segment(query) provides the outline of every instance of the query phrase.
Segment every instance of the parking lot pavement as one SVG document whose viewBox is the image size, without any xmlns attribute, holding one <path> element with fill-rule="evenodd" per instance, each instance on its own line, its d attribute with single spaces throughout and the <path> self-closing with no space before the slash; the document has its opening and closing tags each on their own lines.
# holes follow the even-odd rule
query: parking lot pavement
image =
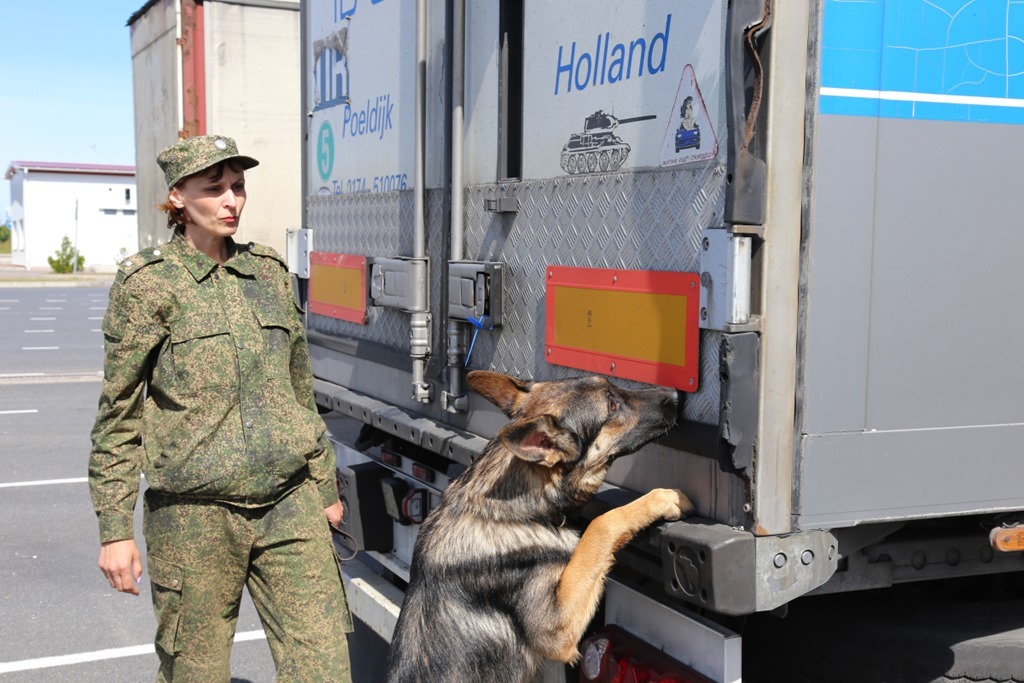
<svg viewBox="0 0 1024 683">
<path fill-rule="evenodd" d="M 108 290 L 102 287 L 48 288 L 0 288 L 0 567 L 0 683 L 50 683 L 63 680 L 78 683 L 134 683 L 155 679 L 158 662 L 151 643 L 156 629 L 145 572 L 138 597 L 114 593 L 96 566 L 99 551 L 96 522 L 89 498 L 86 474 L 90 432 L 101 385 L 102 349 L 101 322 Z M 232 666 L 234 683 L 270 683 L 275 675 L 268 647 L 252 603 L 246 596 L 239 619 Z M 141 530 L 141 510 L 136 511 L 136 528 Z"/>
</svg>

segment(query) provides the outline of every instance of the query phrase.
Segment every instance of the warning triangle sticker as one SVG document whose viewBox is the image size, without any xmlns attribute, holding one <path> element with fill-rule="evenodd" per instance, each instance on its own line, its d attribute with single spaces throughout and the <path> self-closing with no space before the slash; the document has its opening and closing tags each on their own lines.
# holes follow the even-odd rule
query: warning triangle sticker
<svg viewBox="0 0 1024 683">
<path fill-rule="evenodd" d="M 661 150 L 660 161 L 662 168 L 717 158 L 718 142 L 696 80 L 692 65 L 687 64 L 684 68 Z"/>
</svg>

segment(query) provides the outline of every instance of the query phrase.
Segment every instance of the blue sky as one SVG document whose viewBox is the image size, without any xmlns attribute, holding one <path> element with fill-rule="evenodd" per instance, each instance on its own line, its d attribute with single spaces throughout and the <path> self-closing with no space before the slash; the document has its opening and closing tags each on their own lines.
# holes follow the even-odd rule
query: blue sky
<svg viewBox="0 0 1024 683">
<path fill-rule="evenodd" d="M 130 37 L 127 20 L 146 0 L 0 0 L 3 57 L 0 61 L 0 221 L 6 218 L 10 202 L 10 182 L 2 177 L 13 160 L 135 165 Z"/>
</svg>

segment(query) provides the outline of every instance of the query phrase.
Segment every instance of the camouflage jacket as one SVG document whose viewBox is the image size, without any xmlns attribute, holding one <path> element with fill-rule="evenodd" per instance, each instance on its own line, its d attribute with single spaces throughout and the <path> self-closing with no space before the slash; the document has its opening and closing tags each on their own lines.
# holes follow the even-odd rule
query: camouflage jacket
<svg viewBox="0 0 1024 683">
<path fill-rule="evenodd" d="M 229 244 L 230 258 L 221 266 L 176 235 L 169 243 L 144 250 L 123 262 L 110 291 L 110 302 L 102 325 L 105 341 L 104 377 L 89 462 L 89 481 L 94 508 L 99 518 L 101 542 L 133 537 L 133 511 L 138 493 L 140 469 L 153 489 L 196 499 L 214 500 L 247 507 L 269 505 L 304 479 L 306 466 L 317 484 L 326 507 L 338 501 L 335 473 L 335 456 L 315 407 L 307 342 L 284 262 L 274 250 L 262 246 Z"/>
</svg>

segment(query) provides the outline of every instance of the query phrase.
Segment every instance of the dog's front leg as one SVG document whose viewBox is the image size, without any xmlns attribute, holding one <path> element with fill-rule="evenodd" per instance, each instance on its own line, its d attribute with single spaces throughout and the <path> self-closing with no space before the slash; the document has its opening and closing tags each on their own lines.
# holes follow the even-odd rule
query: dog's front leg
<svg viewBox="0 0 1024 683">
<path fill-rule="evenodd" d="M 578 658 L 577 643 L 595 613 L 603 591 L 606 578 L 614 562 L 614 554 L 641 530 L 657 520 L 672 521 L 693 510 L 693 505 L 682 492 L 670 489 L 654 489 L 638 499 L 624 506 L 612 510 L 594 519 L 583 534 L 560 578 L 557 590 L 557 604 L 559 617 L 558 630 L 550 657 L 558 661 L 571 662 Z"/>
</svg>

